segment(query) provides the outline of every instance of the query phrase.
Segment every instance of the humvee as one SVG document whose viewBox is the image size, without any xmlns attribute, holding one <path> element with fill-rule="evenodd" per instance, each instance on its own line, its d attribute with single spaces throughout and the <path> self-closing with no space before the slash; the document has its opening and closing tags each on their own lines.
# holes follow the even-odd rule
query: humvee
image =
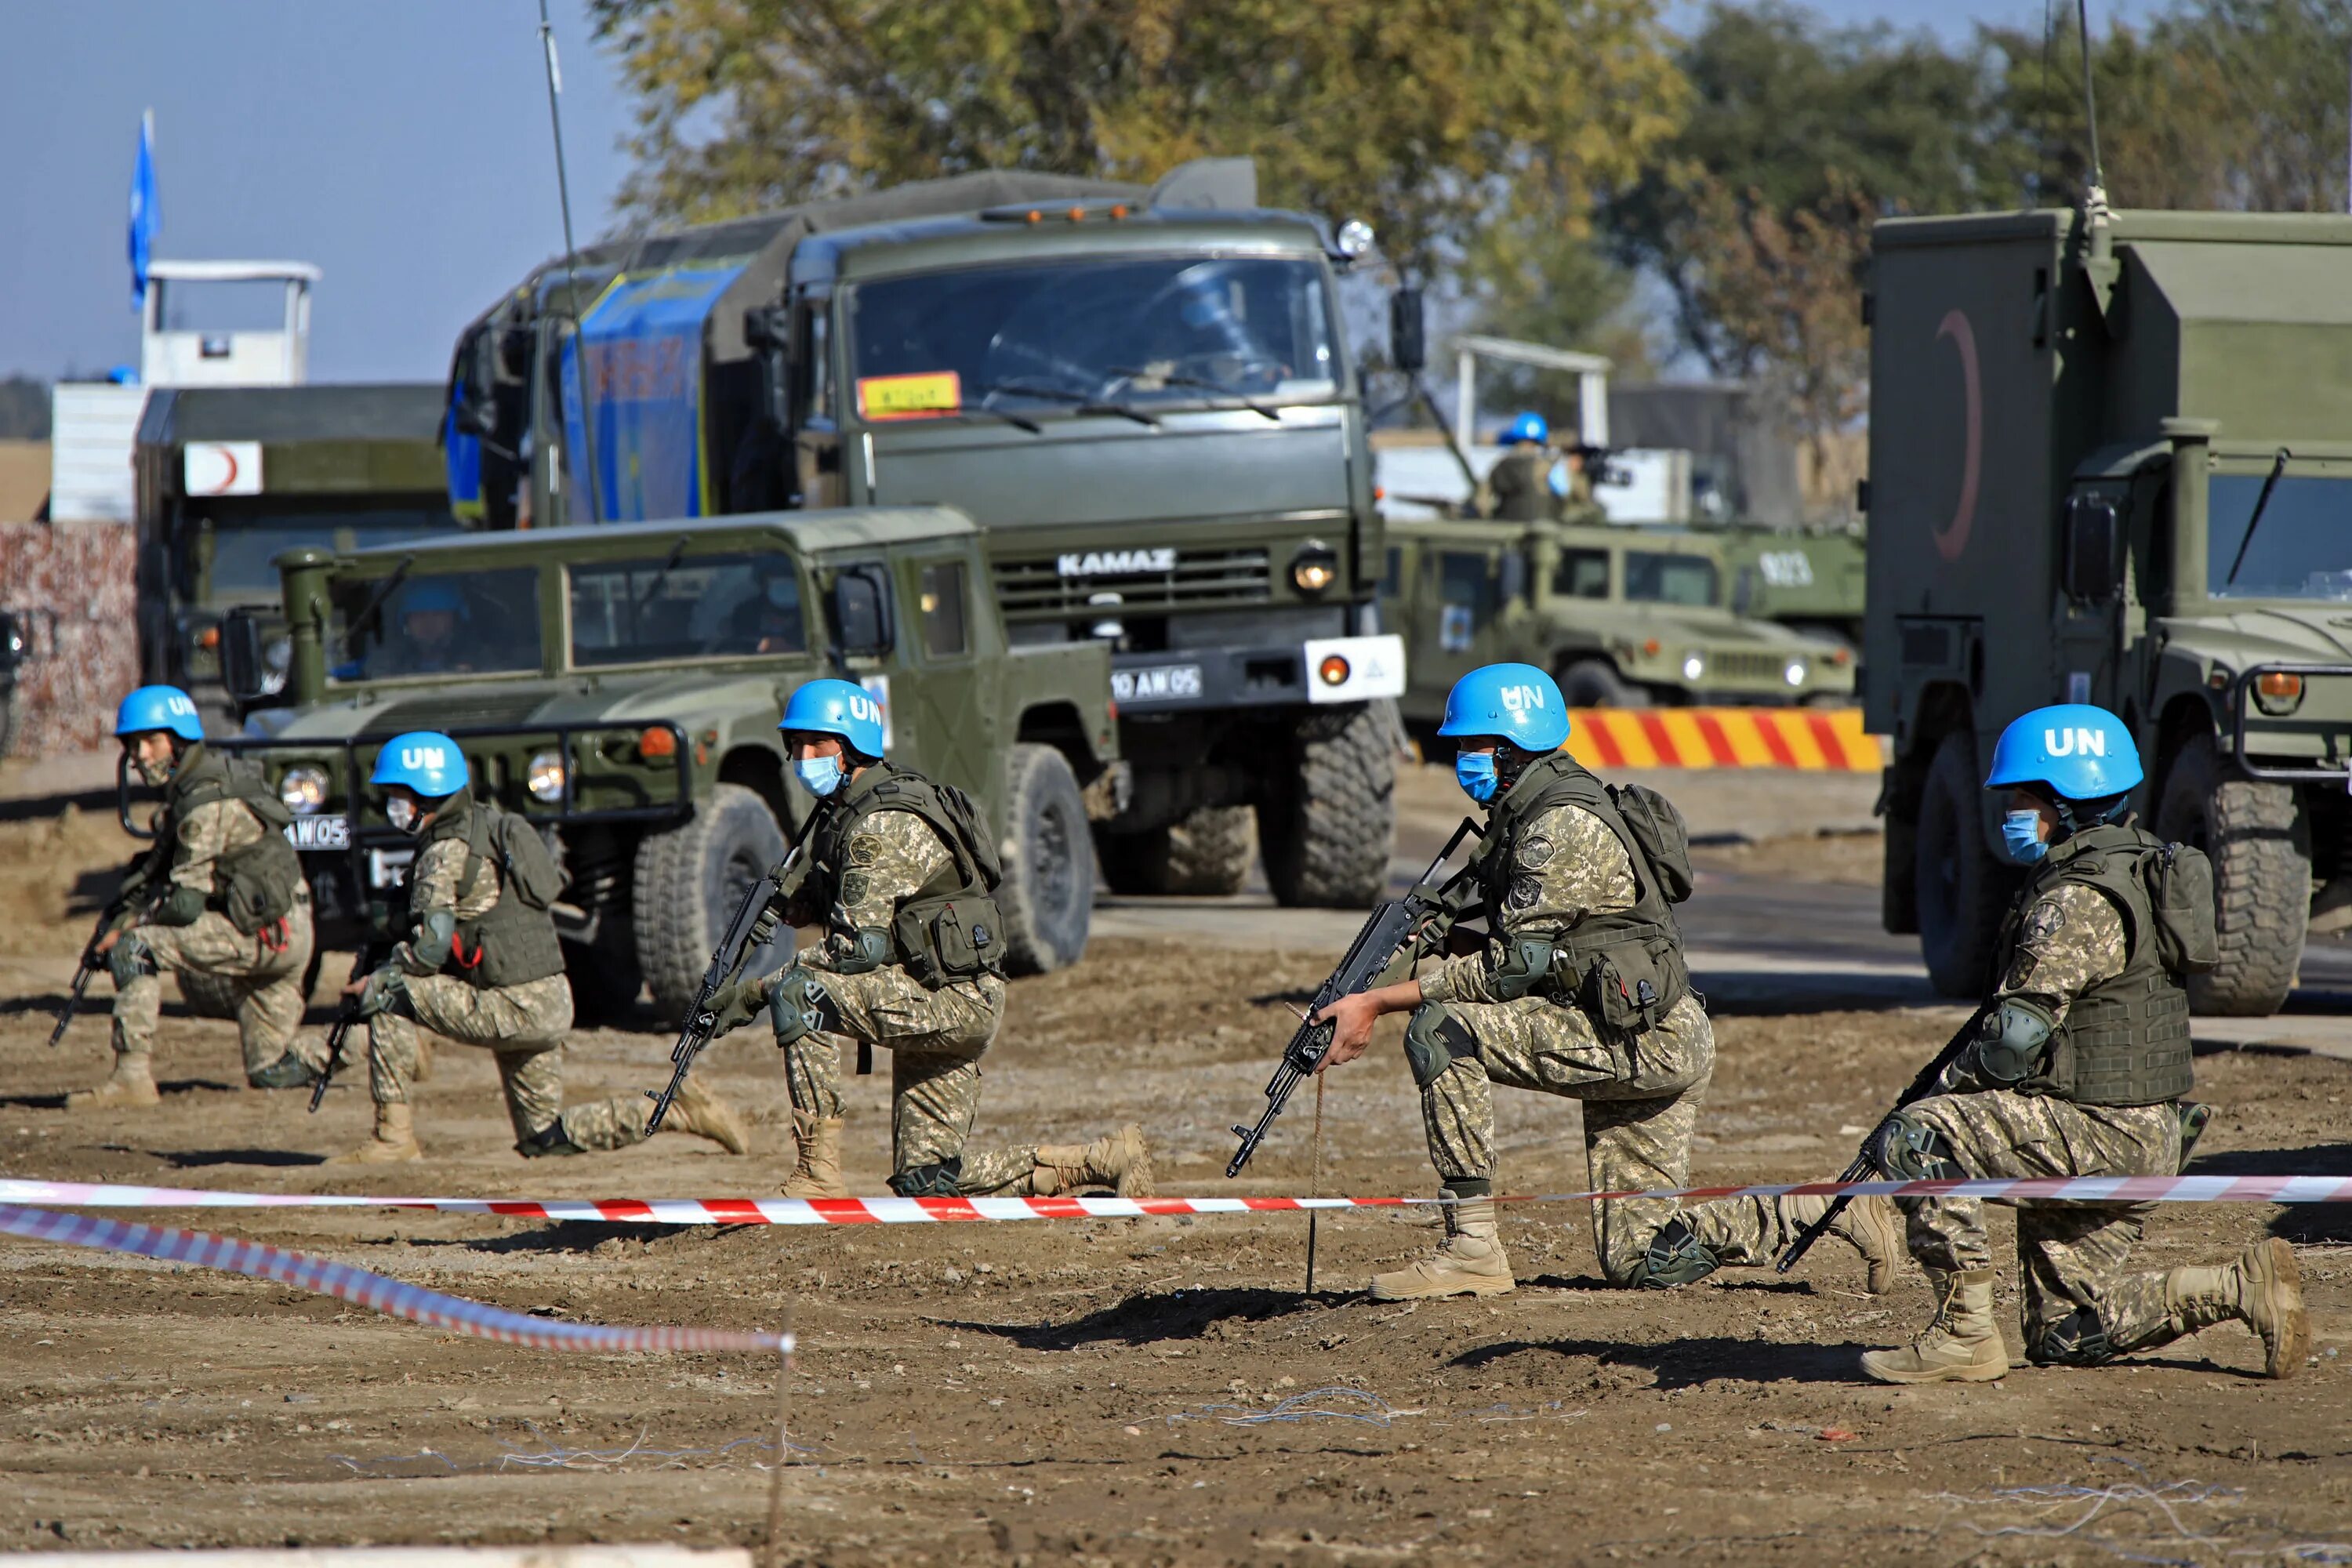
<svg viewBox="0 0 2352 1568">
<path fill-rule="evenodd" d="M 966 790 L 985 805 L 1003 853 L 1007 954 L 1017 970 L 1047 970 L 1076 960 L 1087 939 L 1095 874 L 1088 819 L 1114 812 L 1126 778 L 1118 760 L 1108 653 L 1099 644 L 1008 647 L 975 524 L 950 508 L 818 510 L 683 522 L 593 525 L 406 542 L 346 553 L 305 547 L 279 557 L 287 641 L 274 651 L 262 617 L 232 615 L 223 635 L 233 691 L 255 698 L 279 664 L 287 706 L 257 709 L 233 749 L 257 758 L 297 819 L 289 832 L 305 856 L 323 946 L 358 947 L 414 855 L 414 842 L 390 827 L 367 781 L 380 744 L 403 731 L 442 730 L 465 750 L 477 792 L 539 824 L 568 879 L 556 913 L 583 1012 L 625 1009 L 646 985 L 666 1016 L 689 1005 L 717 941 L 748 887 L 782 857 L 815 804 L 790 774 L 777 723 L 793 689 L 825 674 L 858 680 L 881 701 L 891 757 Z"/>
</svg>

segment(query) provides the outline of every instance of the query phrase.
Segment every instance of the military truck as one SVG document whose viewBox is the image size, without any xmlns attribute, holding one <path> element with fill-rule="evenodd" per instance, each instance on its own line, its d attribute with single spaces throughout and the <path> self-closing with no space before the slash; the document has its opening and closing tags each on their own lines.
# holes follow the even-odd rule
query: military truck
<svg viewBox="0 0 2352 1568">
<path fill-rule="evenodd" d="M 1866 545 L 1859 528 L 1783 528 L 1738 523 L 1696 526 L 1693 533 L 1714 547 L 1727 588 L 1722 602 L 1738 616 L 1775 622 L 1805 635 L 1858 650 L 1863 641 L 1866 574 Z"/>
<path fill-rule="evenodd" d="M 221 682 L 218 645 L 221 618 L 234 605 L 274 603 L 278 594 L 275 557 L 301 544 L 347 551 L 376 542 L 455 531 L 459 527 L 446 499 L 438 435 L 443 416 L 441 388 L 427 383 L 274 387 L 159 387 L 146 399 L 135 446 L 139 655 L 142 680 L 186 688 L 217 727 L 229 705 Z"/>
<path fill-rule="evenodd" d="M 1255 172 L 1244 160 L 1181 167 L 1152 187 L 1014 173 L 976 174 L 598 247 L 541 268 L 467 329 L 450 375 L 452 502 L 488 521 L 610 521 L 849 504 L 954 504 L 985 527 L 991 587 L 1016 647 L 1097 642 L 1109 651 L 1131 791 L 1097 827 L 1106 878 L 1121 891 L 1232 891 L 1246 875 L 1253 814 L 1271 889 L 1284 904 L 1363 905 L 1384 887 L 1392 830 L 1391 714 L 1402 658 L 1376 619 L 1379 543 L 1360 386 L 1344 344 L 1333 276 L 1370 245 L 1369 230 L 1256 207 Z"/>
<path fill-rule="evenodd" d="M 1401 711 L 1416 729 L 1435 725 L 1452 683 L 1475 667 L 1500 659 L 1532 663 L 1553 672 L 1572 707 L 1618 707 L 1699 703 L 1842 703 L 1852 699 L 1853 663 L 1843 648 L 1722 610 L 1719 569 L 1705 538 L 1660 529 L 1438 519 L 1388 524 L 1382 611 L 1407 641 L 1409 679 Z"/>
<path fill-rule="evenodd" d="M 557 910 L 576 994 L 590 1013 L 625 1009 L 645 984 L 666 1016 L 688 1005 L 726 922 L 752 881 L 781 858 L 814 804 L 790 773 L 777 724 L 793 690 L 829 673 L 858 680 L 882 703 L 890 755 L 970 792 L 990 811 L 1007 868 L 1003 939 L 1015 971 L 1049 969 L 1076 961 L 1086 943 L 1095 878 L 1087 823 L 1111 810 L 1121 781 L 1107 651 L 1097 645 L 1011 647 L 989 594 L 980 532 L 967 516 L 943 508 L 835 510 L 427 539 L 347 552 L 306 546 L 280 556 L 290 706 L 261 710 L 236 750 L 256 756 L 295 816 L 324 946 L 357 947 L 413 855 L 414 841 L 391 828 L 367 780 L 380 744 L 403 731 L 440 729 L 464 748 L 478 792 L 541 826 L 568 880 Z M 237 613 L 224 628 L 233 686 L 249 697 L 260 687 L 268 633 L 258 618 Z"/>
<path fill-rule="evenodd" d="M 2156 833 L 2202 847 L 2215 861 L 2221 963 L 2189 984 L 2199 1012 L 2259 1015 L 2278 1008 L 2294 983 L 2307 929 L 2352 920 L 2352 217 L 2092 210 L 1892 220 L 1876 225 L 1867 310 L 1873 324 L 1866 719 L 1895 743 L 1885 779 L 1885 926 L 1916 934 L 1936 984 L 1961 995 L 1984 984 L 1999 915 L 2017 875 L 2000 849 L 1999 801 L 1980 786 L 1994 737 L 2019 712 L 2058 701 L 2095 702 L 2122 715 L 2137 737 L 2147 778 L 2136 805 Z"/>
</svg>

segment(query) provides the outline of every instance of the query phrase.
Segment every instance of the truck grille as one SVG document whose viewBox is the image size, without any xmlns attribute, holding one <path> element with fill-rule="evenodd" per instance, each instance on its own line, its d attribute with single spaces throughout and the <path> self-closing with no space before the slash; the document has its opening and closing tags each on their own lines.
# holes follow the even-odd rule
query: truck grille
<svg viewBox="0 0 2352 1568">
<path fill-rule="evenodd" d="M 1008 616 L 1087 613 L 1093 595 L 1117 594 L 1121 610 L 1177 610 L 1270 601 L 1268 550 L 1255 547 L 1227 550 L 1127 551 L 1074 551 L 1049 557 L 996 563 L 993 575 L 1000 605 Z"/>
<path fill-rule="evenodd" d="M 1716 655 L 1713 661 L 1714 672 L 1724 679 L 1741 680 L 1780 681 L 1786 660 L 1777 654 L 1750 652 L 1726 652 Z"/>
</svg>

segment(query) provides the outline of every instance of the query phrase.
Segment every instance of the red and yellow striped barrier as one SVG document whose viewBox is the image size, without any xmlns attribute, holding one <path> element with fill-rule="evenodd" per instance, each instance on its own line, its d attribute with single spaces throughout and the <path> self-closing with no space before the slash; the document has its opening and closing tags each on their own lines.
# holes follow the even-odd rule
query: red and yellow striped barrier
<svg viewBox="0 0 2352 1568">
<path fill-rule="evenodd" d="M 1877 772 L 1885 763 L 1879 738 L 1864 732 L 1860 710 L 1725 708 L 1572 709 L 1571 731 L 1567 749 L 1579 763 L 1595 769 L 1675 767 L 1693 769 L 1739 768 Z"/>
</svg>

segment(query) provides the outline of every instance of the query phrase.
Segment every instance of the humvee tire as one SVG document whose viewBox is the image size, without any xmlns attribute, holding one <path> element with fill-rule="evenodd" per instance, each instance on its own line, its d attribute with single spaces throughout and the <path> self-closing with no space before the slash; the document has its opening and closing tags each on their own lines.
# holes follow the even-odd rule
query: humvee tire
<svg viewBox="0 0 2352 1568">
<path fill-rule="evenodd" d="M 1979 796 L 1982 788 L 1972 734 L 1964 729 L 1947 735 L 1938 746 L 1923 787 L 1917 819 L 1914 871 L 1921 953 L 1934 986 L 1946 996 L 1975 998 L 1984 992 L 2012 878 L 1987 844 L 1979 825 Z"/>
<path fill-rule="evenodd" d="M 1199 807 L 1179 822 L 1138 834 L 1105 836 L 1097 847 L 1106 881 L 1116 893 L 1156 896 L 1225 896 L 1240 891 L 1256 854 L 1253 813 L 1248 806 Z"/>
<path fill-rule="evenodd" d="M 575 1021 L 583 1026 L 625 1022 L 631 1016 L 646 980 L 633 936 L 625 933 L 615 939 L 602 932 L 593 945 L 563 942 L 562 950 L 574 1004 Z"/>
<path fill-rule="evenodd" d="M 2154 827 L 2159 837 L 2201 848 L 2212 860 L 2221 963 L 2209 973 L 2189 975 L 2186 982 L 2192 1013 L 2208 1016 L 2260 1016 L 2277 1012 L 2292 989 L 2304 944 L 2310 901 L 2311 863 L 2293 786 L 2240 778 L 2224 764 L 2210 735 L 2193 736 L 2178 753 L 2165 777 Z"/>
<path fill-rule="evenodd" d="M 1273 793 L 1256 806 L 1260 848 L 1269 884 L 1278 903 L 1289 907 L 1369 908 L 1385 891 L 1394 837 L 1394 735 L 1398 729 L 1393 705 L 1383 700 L 1360 707 L 1313 709 L 1297 721 L 1287 745 L 1269 758 L 1278 781 Z"/>
<path fill-rule="evenodd" d="M 1637 708 L 1650 706 L 1648 691 L 1626 681 L 1606 659 L 1585 658 L 1566 665 L 1558 675 L 1564 699 L 1571 708 Z"/>
<path fill-rule="evenodd" d="M 675 1022 L 692 1005 L 719 941 L 750 887 L 782 859 L 787 850 L 784 837 L 767 804 L 756 792 L 740 785 L 719 783 L 688 819 L 665 831 L 646 835 L 638 845 L 634 864 L 633 925 L 636 958 L 661 1018 Z M 742 970 L 745 975 L 771 973 L 789 961 L 793 941 L 788 929 L 780 927 L 774 942 L 752 955 Z"/>
<path fill-rule="evenodd" d="M 1005 816 L 1007 842 L 1000 847 L 1005 879 L 995 894 L 1005 926 L 1007 968 L 1015 974 L 1045 973 L 1074 963 L 1083 955 L 1088 937 L 1095 878 L 1094 847 L 1084 802 L 1069 763 L 1060 752 L 1041 743 L 1016 743 L 1006 763 Z"/>
</svg>

